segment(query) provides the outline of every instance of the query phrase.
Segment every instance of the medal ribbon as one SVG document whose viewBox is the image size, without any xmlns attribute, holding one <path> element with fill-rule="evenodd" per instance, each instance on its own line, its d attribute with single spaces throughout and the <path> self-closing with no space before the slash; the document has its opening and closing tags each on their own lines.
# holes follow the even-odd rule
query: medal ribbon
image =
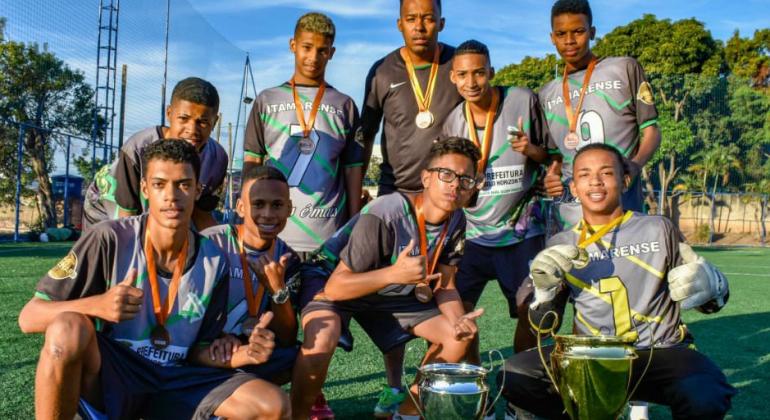
<svg viewBox="0 0 770 420">
<path fill-rule="evenodd" d="M 246 299 L 249 315 L 255 318 L 258 314 L 259 305 L 263 298 L 265 291 L 265 286 L 264 288 L 258 280 L 257 285 L 257 291 L 255 293 L 253 288 L 245 249 L 243 242 L 244 234 L 242 225 L 237 226 L 239 255 L 243 273 L 242 277 L 243 279 L 244 292 Z M 273 241 L 268 252 L 271 256 L 273 254 L 273 250 L 275 245 L 275 241 Z"/>
<path fill-rule="evenodd" d="M 319 86 L 318 90 L 312 104 L 309 121 L 306 123 L 303 109 L 303 105 L 298 94 L 294 78 L 289 81 L 292 88 L 293 99 L 295 104 L 295 110 L 298 121 L 303 133 L 303 138 L 308 138 L 313 127 L 322 98 L 325 92 L 326 84 L 324 80 Z"/>
<path fill-rule="evenodd" d="M 406 67 L 409 78 L 417 103 L 420 112 L 426 112 L 430 107 L 436 82 L 439 63 L 440 47 L 437 45 L 435 49 L 428 82 L 426 89 L 427 95 L 424 94 L 420 85 L 419 79 L 417 78 L 413 63 L 408 51 L 405 51 L 402 55 L 406 63 Z"/>
<path fill-rule="evenodd" d="M 167 297 L 166 301 L 161 301 L 160 292 L 157 276 L 157 270 L 154 255 L 154 248 L 150 239 L 150 230 L 148 225 L 145 230 L 144 250 L 147 262 L 148 277 L 151 288 L 153 306 L 153 310 L 156 318 L 156 325 L 164 327 L 169 314 L 173 308 L 186 261 L 188 246 L 188 238 L 186 237 L 183 245 L 177 256 L 176 265 L 173 272 L 171 283 L 169 284 Z"/>
<path fill-rule="evenodd" d="M 415 213 L 418 226 L 418 231 L 420 238 L 420 254 L 426 257 L 426 275 L 432 275 L 437 265 L 439 255 L 441 254 L 444 244 L 444 240 L 448 232 L 449 220 L 445 221 L 432 255 L 428 260 L 426 224 L 423 209 L 423 199 L 422 192 L 415 197 L 414 202 Z"/>
<path fill-rule="evenodd" d="M 579 99 L 576 110 L 573 112 L 567 71 L 567 67 L 565 66 L 562 85 L 563 89 L 563 94 L 565 105 L 565 113 L 569 123 L 569 132 L 572 133 L 576 132 L 577 121 L 580 114 L 585 95 L 589 82 L 597 61 L 596 57 L 592 57 L 585 74 L 584 77 L 580 92 Z"/>
<path fill-rule="evenodd" d="M 587 234 L 590 228 L 584 218 L 582 221 L 582 226 L 578 244 L 578 248 L 584 249 L 591 244 L 597 241 L 610 231 L 621 224 L 626 215 L 625 212 L 623 215 L 619 216 L 600 228 L 599 230 L 595 232 L 591 229 L 592 235 L 586 239 Z"/>
<path fill-rule="evenodd" d="M 485 171 L 491 148 L 494 120 L 499 103 L 499 92 L 497 88 L 493 88 L 493 95 L 490 109 L 487 111 L 482 143 L 479 143 L 475 123 L 469 102 L 465 101 L 465 113 L 469 134 L 469 138 L 479 147 L 482 152 L 482 156 L 478 163 L 477 174 L 483 174 Z"/>
</svg>

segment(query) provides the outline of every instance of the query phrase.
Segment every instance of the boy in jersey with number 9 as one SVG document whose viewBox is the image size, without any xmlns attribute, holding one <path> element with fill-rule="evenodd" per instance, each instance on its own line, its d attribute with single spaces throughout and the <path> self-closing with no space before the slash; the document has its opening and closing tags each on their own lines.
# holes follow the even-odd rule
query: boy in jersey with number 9
<svg viewBox="0 0 770 420">
<path fill-rule="evenodd" d="M 260 321 L 250 339 L 246 353 L 240 362 L 214 362 L 208 356 L 208 345 L 221 334 L 226 317 L 228 285 L 228 263 L 217 247 L 191 229 L 191 214 L 201 189 L 197 181 L 201 169 L 197 150 L 185 141 L 171 139 L 154 142 L 145 149 L 143 156 L 144 177 L 141 182 L 142 192 L 148 199 L 149 213 L 97 224 L 77 242 L 69 253 L 38 282 L 35 295 L 19 314 L 19 325 L 25 333 L 46 333 L 35 380 L 35 409 L 37 418 L 72 419 L 80 406 L 82 415 L 89 417 L 100 411 L 109 418 L 186 418 L 207 419 L 212 416 L 286 417 L 290 409 L 286 396 L 278 387 L 249 374 L 222 369 L 263 362 L 274 346 L 272 333 L 266 329 L 270 314 Z"/>
<path fill-rule="evenodd" d="M 583 218 L 579 224 L 552 237 L 530 265 L 530 277 L 535 289 L 535 301 L 530 305 L 529 316 L 533 328 L 543 334 L 554 332 L 558 326 L 552 326 L 548 311 L 556 311 L 561 317 L 569 297 L 574 303 L 576 313 L 573 329 L 580 335 L 616 335 L 633 342 L 639 357 L 633 361 L 631 384 L 640 384 L 630 399 L 670 406 L 673 418 L 709 419 L 722 418 L 728 411 L 735 391 L 718 367 L 694 347 L 693 338 L 682 321 L 679 311 L 694 308 L 703 313 L 712 313 L 721 309 L 730 297 L 727 282 L 722 273 L 682 242 L 680 233 L 668 219 L 625 210 L 621 203 L 621 195 L 628 187 L 630 179 L 623 157 L 616 149 L 604 144 L 591 144 L 579 150 L 574 159 L 574 176 L 570 184 L 571 191 L 581 202 Z M 545 418 L 563 418 L 564 407 L 544 371 L 537 351 L 527 351 L 515 355 L 506 362 L 504 396 L 515 406 Z M 547 361 L 552 346 L 545 348 Z"/>
</svg>

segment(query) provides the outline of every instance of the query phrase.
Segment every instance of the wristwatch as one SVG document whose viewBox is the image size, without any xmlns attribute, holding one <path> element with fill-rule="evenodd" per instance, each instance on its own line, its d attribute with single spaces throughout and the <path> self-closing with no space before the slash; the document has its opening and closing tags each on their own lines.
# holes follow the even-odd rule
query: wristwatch
<svg viewBox="0 0 770 420">
<path fill-rule="evenodd" d="M 272 299 L 274 303 L 280 305 L 280 304 L 284 304 L 288 300 L 290 295 L 290 291 L 288 287 L 284 286 L 284 287 L 278 290 L 272 295 Z"/>
</svg>

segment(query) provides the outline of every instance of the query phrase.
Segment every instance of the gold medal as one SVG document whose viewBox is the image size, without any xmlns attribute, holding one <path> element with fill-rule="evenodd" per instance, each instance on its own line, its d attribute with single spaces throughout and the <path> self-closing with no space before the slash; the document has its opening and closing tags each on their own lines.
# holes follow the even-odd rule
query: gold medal
<svg viewBox="0 0 770 420">
<path fill-rule="evenodd" d="M 255 328 L 258 322 L 258 318 L 254 316 L 249 316 L 241 323 L 242 334 L 249 337 Z"/>
<path fill-rule="evenodd" d="M 418 128 L 422 129 L 426 129 L 432 126 L 434 122 L 434 115 L 428 110 L 419 112 L 415 118 L 415 123 Z"/>
<path fill-rule="evenodd" d="M 568 149 L 576 149 L 580 142 L 580 139 L 576 132 L 570 132 L 565 137 L 564 142 L 564 146 Z"/>
<path fill-rule="evenodd" d="M 158 325 L 151 331 L 150 341 L 153 346 L 157 349 L 163 349 L 167 347 L 170 343 L 170 335 L 167 329 L 162 325 Z"/>
</svg>

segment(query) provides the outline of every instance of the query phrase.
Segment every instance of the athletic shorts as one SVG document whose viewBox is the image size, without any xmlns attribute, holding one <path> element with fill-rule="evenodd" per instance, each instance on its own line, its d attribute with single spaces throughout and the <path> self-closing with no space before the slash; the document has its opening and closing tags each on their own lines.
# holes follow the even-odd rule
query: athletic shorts
<svg viewBox="0 0 770 420">
<path fill-rule="evenodd" d="M 272 382 L 282 374 L 292 371 L 295 360 L 299 352 L 299 345 L 288 347 L 275 347 L 268 361 L 257 365 L 249 365 L 236 370 L 241 371 L 254 375 L 259 378 Z"/>
<path fill-rule="evenodd" d="M 98 332 L 96 336 L 101 358 L 100 376 L 105 414 L 109 419 L 127 419 L 131 418 L 158 419 L 174 418 L 209 419 L 220 405 L 242 385 L 257 378 L 249 373 L 222 369 L 184 365 L 171 367 L 158 365 L 140 356 L 128 347 Z"/>
<path fill-rule="evenodd" d="M 343 301 L 335 301 L 315 300 L 309 303 L 303 311 L 303 315 L 316 310 L 331 310 L 340 316 L 343 330 L 348 329 L 351 317 L 355 319 L 382 353 L 386 353 L 396 347 L 409 341 L 416 337 L 410 332 L 414 327 L 427 320 L 440 315 L 440 311 L 433 301 L 423 304 L 421 308 L 417 308 L 412 305 L 405 305 L 403 309 L 391 308 L 393 310 L 384 311 L 369 303 L 355 299 Z"/>
<path fill-rule="evenodd" d="M 300 320 L 309 312 L 317 309 L 306 310 L 309 303 L 311 303 L 316 295 L 323 290 L 330 274 L 326 269 L 318 267 L 315 263 L 305 262 L 300 269 L 302 281 L 298 296 Z M 354 338 L 347 325 L 343 324 L 339 340 L 338 341 L 338 346 L 347 352 L 351 352 L 353 348 Z"/>
<path fill-rule="evenodd" d="M 508 302 L 509 314 L 510 318 L 517 318 L 517 307 L 526 302 L 533 291 L 524 280 L 528 277 L 530 263 L 544 247 L 544 236 L 540 235 L 506 247 L 489 247 L 476 244 L 471 241 L 466 241 L 464 253 L 456 278 L 456 286 L 462 300 L 476 305 L 486 285 L 490 280 L 497 279 L 499 287 Z"/>
</svg>

